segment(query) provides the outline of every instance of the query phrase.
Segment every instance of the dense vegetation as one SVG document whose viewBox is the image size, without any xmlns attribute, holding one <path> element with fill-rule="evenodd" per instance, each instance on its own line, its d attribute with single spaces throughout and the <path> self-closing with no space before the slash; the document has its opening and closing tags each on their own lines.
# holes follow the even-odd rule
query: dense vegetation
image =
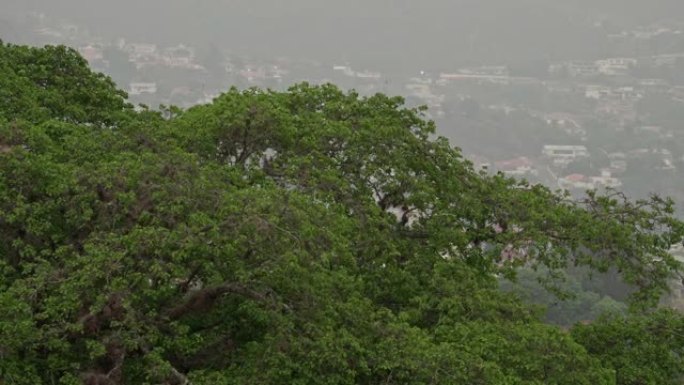
<svg viewBox="0 0 684 385">
<path fill-rule="evenodd" d="M 684 317 L 672 311 L 655 309 L 658 299 L 682 267 L 666 251 L 684 235 L 683 224 L 672 217 L 672 202 L 662 198 L 630 203 L 618 193 L 590 194 L 581 201 L 527 183 L 477 173 L 446 140 L 433 138 L 434 125 L 423 118 L 421 109 L 405 109 L 400 98 L 377 95 L 368 98 L 326 86 L 296 85 L 286 92 L 230 89 L 211 104 L 184 110 L 163 106 L 159 112 L 133 108 L 107 77 L 92 73 L 75 51 L 62 47 L 31 48 L 0 43 L 0 384 L 680 384 L 684 373 Z M 545 286 L 554 293 L 564 286 L 556 280 L 568 267 L 615 273 L 631 288 L 629 312 L 611 313 L 590 325 L 580 325 L 568 331 L 543 322 L 543 311 L 498 288 L 501 277 L 513 278 L 520 265 L 546 272 Z"/>
</svg>

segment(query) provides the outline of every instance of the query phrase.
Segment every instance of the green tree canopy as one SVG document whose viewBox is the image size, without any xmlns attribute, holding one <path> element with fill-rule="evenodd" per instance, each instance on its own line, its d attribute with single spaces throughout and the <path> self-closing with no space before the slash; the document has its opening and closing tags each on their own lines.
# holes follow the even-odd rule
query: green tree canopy
<svg viewBox="0 0 684 385">
<path fill-rule="evenodd" d="M 286 92 L 230 89 L 210 104 L 183 110 L 134 112 L 106 77 L 92 74 L 74 51 L 61 47 L 40 49 L 3 45 L 0 63 L 14 75 L 5 78 L 13 96 L 0 104 L 0 374 L 0 380 L 10 384 L 281 384 L 451 384 L 616 384 L 615 366 L 598 351 L 593 355 L 571 335 L 541 321 L 541 311 L 498 289 L 498 276 L 513 274 L 516 266 L 544 267 L 552 275 L 568 266 L 619 271 L 625 282 L 634 286 L 633 309 L 652 308 L 680 266 L 666 251 L 682 238 L 682 224 L 672 217 L 672 201 L 657 198 L 632 203 L 618 195 L 591 195 L 579 202 L 539 186 L 478 174 L 445 139 L 434 138 L 434 124 L 423 119 L 423 109 L 404 108 L 402 99 L 379 94 L 368 97 L 326 86 L 296 85 Z"/>
<path fill-rule="evenodd" d="M 47 46 L 43 48 L 36 48 L 6 44 L 0 42 L 0 112 L 8 120 L 20 119 L 36 122 L 52 119 L 75 123 L 87 123 L 100 126 L 108 126 L 120 121 L 132 106 L 126 102 L 126 93 L 117 89 L 114 83 L 106 76 L 91 72 L 86 61 L 73 49 L 62 46 Z"/>
<path fill-rule="evenodd" d="M 599 357 L 607 366 L 615 371 L 618 384 L 637 384 L 670 385 L 681 384 L 684 379 L 684 319 L 681 314 L 667 310 L 662 310 L 647 315 L 626 317 L 620 316 L 607 316 L 590 325 L 579 325 L 572 331 L 573 337 L 593 355 Z"/>
</svg>

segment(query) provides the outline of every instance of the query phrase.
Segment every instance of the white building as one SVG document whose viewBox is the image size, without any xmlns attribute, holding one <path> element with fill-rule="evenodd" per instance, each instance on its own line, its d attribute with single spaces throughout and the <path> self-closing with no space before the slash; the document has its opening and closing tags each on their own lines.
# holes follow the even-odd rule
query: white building
<svg viewBox="0 0 684 385">
<path fill-rule="evenodd" d="M 360 72 L 356 72 L 355 75 L 357 78 L 364 79 L 380 79 L 382 75 L 380 73 L 376 72 L 367 71 L 364 71 Z"/>
<path fill-rule="evenodd" d="M 481 67 L 465 68 L 459 69 L 458 72 L 462 74 L 471 75 L 498 76 L 502 76 L 506 77 L 509 76 L 509 71 L 507 66 L 479 66 Z"/>
<path fill-rule="evenodd" d="M 632 101 L 636 101 L 643 98 L 643 94 L 635 89 L 634 87 L 617 87 L 612 90 L 612 95 L 616 98 L 620 100 Z"/>
<path fill-rule="evenodd" d="M 262 67 L 247 67 L 241 71 L 240 70 L 240 75 L 244 78 L 249 82 L 257 82 L 264 81 L 268 78 L 265 69 Z"/>
<path fill-rule="evenodd" d="M 601 171 L 601 176 L 595 176 L 590 178 L 592 182 L 596 187 L 613 188 L 618 188 L 622 186 L 622 182 L 618 179 L 612 176 L 610 170 L 605 169 Z"/>
<path fill-rule="evenodd" d="M 622 182 L 618 179 L 612 176 L 610 170 L 605 169 L 601 171 L 601 175 L 589 177 L 581 174 L 572 174 L 559 179 L 558 182 L 559 187 L 563 189 L 574 190 L 591 190 L 599 188 L 618 188 L 622 186 Z"/>
<path fill-rule="evenodd" d="M 567 64 L 567 70 L 569 75 L 573 77 L 586 77 L 595 76 L 599 74 L 599 68 L 596 63 L 582 62 L 571 62 Z"/>
<path fill-rule="evenodd" d="M 200 67 L 193 63 L 195 58 L 194 49 L 191 47 L 181 44 L 176 46 L 168 48 L 164 51 L 164 61 L 166 65 L 172 67 L 193 68 Z"/>
<path fill-rule="evenodd" d="M 525 157 L 520 157 L 518 158 L 495 162 L 495 166 L 496 170 L 501 172 L 508 176 L 515 177 L 519 177 L 523 176 L 530 175 L 536 176 L 538 173 L 534 166 L 533 162 L 529 159 Z"/>
<path fill-rule="evenodd" d="M 157 84 L 153 82 L 137 82 L 135 83 L 130 83 L 129 88 L 129 95 L 154 94 L 157 92 Z"/>
<path fill-rule="evenodd" d="M 131 44 L 127 46 L 127 49 L 131 54 L 136 55 L 151 55 L 155 54 L 157 50 L 157 46 L 153 44 Z"/>
<path fill-rule="evenodd" d="M 600 99 L 606 98 L 612 95 L 612 91 L 610 87 L 598 85 L 588 85 L 585 89 L 585 96 L 586 98 L 599 100 Z"/>
<path fill-rule="evenodd" d="M 340 72 L 341 72 L 346 76 L 352 77 L 356 74 L 355 73 L 352 68 L 348 66 L 337 65 L 333 67 L 333 71 Z"/>
<path fill-rule="evenodd" d="M 633 67 L 637 65 L 637 60 L 632 58 L 609 58 L 605 59 L 596 61 L 596 64 L 600 73 L 611 76 L 618 75 L 623 75 L 627 74 L 629 70 Z"/>
<path fill-rule="evenodd" d="M 585 158 L 590 156 L 588 151 L 586 147 L 581 145 L 545 145 L 542 150 L 542 154 L 550 158 L 561 158 L 565 159 L 568 158 L 573 160 L 579 158 Z"/>
<path fill-rule="evenodd" d="M 627 170 L 627 166 L 626 155 L 621 152 L 616 152 L 607 155 L 610 161 L 610 168 L 611 172 L 623 173 Z"/>
<path fill-rule="evenodd" d="M 157 46 L 153 44 L 129 44 L 125 46 L 125 50 L 129 55 L 129 60 L 135 62 L 145 62 L 152 61 L 158 58 L 157 50 Z"/>
</svg>

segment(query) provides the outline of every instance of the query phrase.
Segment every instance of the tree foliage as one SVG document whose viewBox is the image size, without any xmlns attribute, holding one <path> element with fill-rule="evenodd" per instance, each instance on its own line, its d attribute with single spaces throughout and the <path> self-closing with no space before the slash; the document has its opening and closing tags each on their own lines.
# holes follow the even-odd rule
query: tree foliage
<svg viewBox="0 0 684 385">
<path fill-rule="evenodd" d="M 543 267 L 553 274 L 569 266 L 619 270 L 625 282 L 634 286 L 633 309 L 652 308 L 680 266 L 666 251 L 682 239 L 682 224 L 672 217 L 672 201 L 656 198 L 632 203 L 619 195 L 589 195 L 581 202 L 539 186 L 478 174 L 445 139 L 434 138 L 434 124 L 424 119 L 422 109 L 404 108 L 402 98 L 379 95 L 365 97 L 330 86 L 297 85 L 285 92 L 231 89 L 209 104 L 188 109 L 134 112 L 106 76 L 91 73 L 74 51 L 63 47 L 32 48 L 3 45 L 0 63 L 12 75 L 0 78 L 10 91 L 0 108 L 0 378 L 8 384 L 243 384 L 425 384 L 448 383 L 493 384 L 616 384 L 616 366 L 597 349 L 593 354 L 581 333 L 571 335 L 541 321 L 541 311 L 498 289 L 498 275 L 512 276 L 517 266 Z"/>
<path fill-rule="evenodd" d="M 592 355 L 596 356 L 616 373 L 616 379 L 619 384 L 673 384 L 681 384 L 684 379 L 684 319 L 681 314 L 668 310 L 660 310 L 646 315 L 626 317 L 620 316 L 607 316 L 590 325 L 582 325 L 575 328 L 572 333 L 575 340 L 584 346 Z"/>
<path fill-rule="evenodd" d="M 121 121 L 131 108 L 125 99 L 127 95 L 116 88 L 115 84 L 106 76 L 91 72 L 86 61 L 74 49 L 61 46 L 49 46 L 38 48 L 5 44 L 0 41 L 0 111 L 8 120 L 21 119 L 36 122 L 52 119 L 76 123 L 86 123 L 101 126 L 107 126 Z"/>
</svg>

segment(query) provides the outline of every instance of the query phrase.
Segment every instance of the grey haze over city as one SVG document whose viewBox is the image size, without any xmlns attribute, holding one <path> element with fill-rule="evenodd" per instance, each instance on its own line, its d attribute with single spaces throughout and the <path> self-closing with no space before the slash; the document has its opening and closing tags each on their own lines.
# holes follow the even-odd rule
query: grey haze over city
<svg viewBox="0 0 684 385">
<path fill-rule="evenodd" d="M 187 107 L 208 101 L 231 86 L 284 89 L 297 82 L 332 83 L 367 94 L 378 92 L 402 95 L 410 105 L 428 105 L 428 117 L 436 121 L 439 134 L 448 137 L 476 166 L 579 193 L 590 188 L 619 188 L 635 198 L 657 193 L 674 197 L 679 202 L 684 202 L 682 179 L 684 169 L 684 3 L 676 0 L 361 0 L 337 1 L 315 0 L 121 0 L 1 0 L 0 5 L 0 38 L 6 42 L 36 45 L 64 44 L 77 48 L 96 70 L 109 74 L 133 101 L 150 105 L 171 104 Z"/>
<path fill-rule="evenodd" d="M 644 1 L 640 0 L 442 0 L 413 1 L 409 0 L 338 1 L 318 0 L 145 0 L 141 1 L 67 0 L 3 0 L 0 6 L 3 23 L 9 23 L 10 36 L 15 15 L 33 11 L 53 17 L 66 18 L 104 36 L 117 36 L 160 43 L 188 42 L 195 44 L 212 44 L 241 53 L 266 56 L 297 55 L 318 60 L 349 60 L 388 70 L 427 67 L 447 69 L 456 64 L 480 63 L 486 61 L 520 63 L 538 60 L 569 59 L 598 56 L 611 51 L 602 30 L 620 31 L 625 28 L 666 20 L 683 12 L 684 4 L 673 0 Z M 597 23 L 605 23 L 604 29 L 594 28 Z"/>
</svg>

